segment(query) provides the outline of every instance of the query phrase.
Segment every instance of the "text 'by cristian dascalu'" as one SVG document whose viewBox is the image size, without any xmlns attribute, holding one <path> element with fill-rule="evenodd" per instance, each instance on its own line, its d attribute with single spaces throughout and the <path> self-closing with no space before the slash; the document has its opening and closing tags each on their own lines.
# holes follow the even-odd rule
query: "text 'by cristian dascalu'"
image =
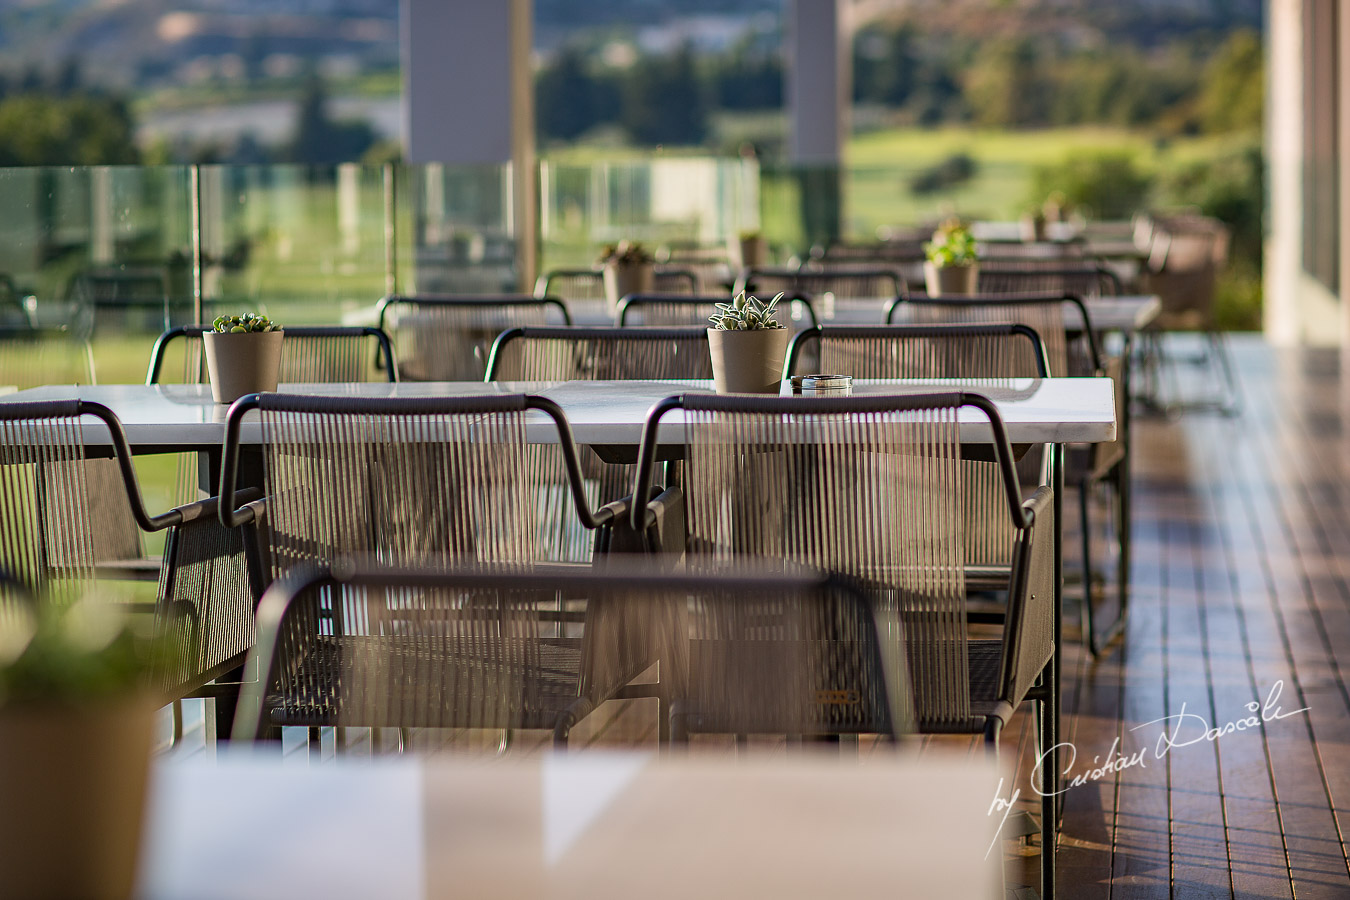
<svg viewBox="0 0 1350 900">
<path fill-rule="evenodd" d="M 1131 768 L 1147 768 L 1149 761 L 1162 760 L 1173 750 L 1219 739 L 1240 732 L 1258 730 L 1267 723 L 1294 716 L 1307 711 L 1308 707 L 1286 712 L 1281 709 L 1280 699 L 1284 686 L 1282 679 L 1272 685 L 1263 703 L 1255 700 L 1244 705 L 1248 714 L 1214 726 L 1203 716 L 1188 710 L 1186 704 L 1182 704 L 1179 712 L 1133 726 L 1130 731 L 1135 732 L 1152 727 L 1158 727 L 1157 740 L 1150 746 L 1146 740 L 1140 749 L 1127 755 L 1120 752 L 1121 737 L 1116 738 L 1105 756 L 1094 756 L 1090 766 L 1078 769 L 1078 748 L 1070 742 L 1062 742 L 1042 752 L 1028 778 L 1030 788 L 1038 797 L 1053 796 Z M 1010 797 L 1003 798 L 1005 780 L 1001 778 L 995 797 L 988 811 L 988 815 L 1002 814 L 998 830 L 986 854 L 986 858 L 996 844 L 1005 822 L 1022 796 L 1021 788 L 1014 788 Z M 1062 753 L 1061 786 L 1047 791 L 1045 787 L 1045 766 L 1052 761 L 1057 752 Z"/>
</svg>

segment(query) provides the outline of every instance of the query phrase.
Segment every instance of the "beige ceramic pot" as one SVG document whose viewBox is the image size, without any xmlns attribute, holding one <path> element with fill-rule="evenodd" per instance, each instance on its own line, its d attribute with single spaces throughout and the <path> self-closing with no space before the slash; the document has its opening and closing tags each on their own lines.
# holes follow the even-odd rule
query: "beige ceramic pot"
<svg viewBox="0 0 1350 900">
<path fill-rule="evenodd" d="M 1019 221 L 1019 235 L 1024 242 L 1045 242 L 1047 238 L 1047 218 L 1043 215 L 1023 215 Z"/>
<path fill-rule="evenodd" d="M 207 332 L 202 335 L 213 399 L 218 403 L 231 403 L 240 397 L 253 393 L 276 390 L 284 331 L 279 330 L 270 332 L 244 333 L 225 333 Z"/>
<path fill-rule="evenodd" d="M 709 327 L 708 335 L 715 386 L 718 393 L 745 393 L 778 394 L 783 376 L 787 346 L 791 332 L 785 328 L 750 331 L 725 331 Z"/>
<path fill-rule="evenodd" d="M 930 261 L 925 261 L 924 270 L 927 295 L 936 297 L 959 295 L 972 295 L 977 292 L 978 282 L 978 265 L 950 266 L 938 267 Z"/>
<path fill-rule="evenodd" d="M 761 236 L 739 239 L 739 252 L 742 267 L 760 267 L 767 264 L 768 254 L 768 247 L 766 239 Z"/>
<path fill-rule="evenodd" d="M 4 873 L 0 894 L 9 900 L 80 898 L 87 900 L 119 900 L 132 896 L 153 732 L 154 704 L 137 699 L 90 707 L 24 707 L 0 710 L 0 873 Z"/>
<path fill-rule="evenodd" d="M 606 296 L 612 312 L 616 310 L 621 299 L 630 294 L 639 294 L 652 293 L 654 282 L 654 268 L 652 263 L 635 263 L 623 264 L 611 262 L 605 264 L 603 270 L 603 278 Z"/>
</svg>

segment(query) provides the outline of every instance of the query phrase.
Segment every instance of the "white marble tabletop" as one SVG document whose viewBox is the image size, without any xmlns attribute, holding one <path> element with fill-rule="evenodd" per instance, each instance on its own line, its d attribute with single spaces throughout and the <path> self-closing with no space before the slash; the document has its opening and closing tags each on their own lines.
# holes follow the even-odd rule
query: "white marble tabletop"
<svg viewBox="0 0 1350 900">
<path fill-rule="evenodd" d="M 660 399 L 682 393 L 712 393 L 708 380 L 670 380 L 660 381 L 480 382 L 426 382 L 280 385 L 281 392 L 370 398 L 460 396 L 512 393 L 540 394 L 560 404 L 581 445 L 636 446 L 649 410 Z M 1050 379 L 1014 379 L 854 380 L 853 394 L 909 394 L 966 390 L 984 394 L 997 404 L 1013 443 L 1096 442 L 1114 440 L 1116 433 L 1111 379 L 1054 378 Z M 108 405 L 121 420 L 133 449 L 201 449 L 221 445 L 227 407 L 213 402 L 207 385 L 97 385 L 93 386 L 46 386 L 0 397 L 0 402 L 79 398 Z M 966 443 L 989 442 L 991 435 L 987 420 L 975 409 L 962 410 L 960 437 Z M 541 443 L 556 441 L 556 431 L 542 413 L 532 413 L 527 428 L 527 439 Z M 682 414 L 676 412 L 663 419 L 661 438 L 673 444 L 684 442 Z M 245 444 L 262 441 L 256 412 L 245 418 L 240 437 Z M 91 444 L 107 443 L 106 428 L 90 423 L 84 437 Z M 785 382 L 781 392 L 791 393 Z"/>
<path fill-rule="evenodd" d="M 989 810 L 1001 787 L 998 768 L 982 757 L 871 758 L 864 766 L 830 758 L 734 760 L 696 758 L 658 761 L 654 754 L 588 751 L 530 759 L 392 758 L 318 766 L 232 751 L 216 760 L 158 761 L 154 766 L 137 895 L 145 900 L 314 897 L 401 900 L 448 897 L 490 897 L 515 900 L 723 897 L 820 898 L 838 896 L 1002 898 L 1002 849 L 995 840 L 1002 816 Z"/>
</svg>

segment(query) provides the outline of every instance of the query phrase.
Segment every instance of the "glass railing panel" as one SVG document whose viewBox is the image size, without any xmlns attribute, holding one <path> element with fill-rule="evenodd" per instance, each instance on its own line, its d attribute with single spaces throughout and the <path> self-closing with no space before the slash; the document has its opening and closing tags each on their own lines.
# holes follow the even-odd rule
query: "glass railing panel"
<svg viewBox="0 0 1350 900">
<path fill-rule="evenodd" d="M 283 324 L 334 323 L 360 316 L 360 311 L 372 308 L 386 288 L 386 250 L 384 182 L 382 167 L 346 164 L 337 166 L 202 166 L 200 172 L 202 263 L 202 290 L 206 317 L 222 312 L 263 311 Z"/>
<path fill-rule="evenodd" d="M 511 166 L 452 166 L 425 164 L 402 166 L 398 168 L 398 288 L 404 293 L 497 293 L 517 291 L 517 251 L 513 218 Z"/>
<path fill-rule="evenodd" d="M 543 161 L 540 166 L 540 235 L 541 271 L 593 265 L 602 246 L 624 240 L 639 241 L 658 253 L 665 247 L 721 248 L 739 232 L 759 227 L 759 170 L 754 160 L 691 157 L 630 161 L 601 161 L 582 163 Z"/>
</svg>

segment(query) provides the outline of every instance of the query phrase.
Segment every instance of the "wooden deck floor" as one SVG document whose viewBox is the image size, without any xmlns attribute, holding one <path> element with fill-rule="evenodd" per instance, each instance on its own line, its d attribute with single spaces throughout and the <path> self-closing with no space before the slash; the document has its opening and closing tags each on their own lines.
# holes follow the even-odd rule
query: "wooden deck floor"
<svg viewBox="0 0 1350 900">
<path fill-rule="evenodd" d="M 1245 401 L 1241 417 L 1195 413 L 1173 421 L 1143 418 L 1135 422 L 1135 550 L 1131 607 L 1124 634 L 1097 663 L 1072 641 L 1065 654 L 1065 738 L 1077 748 L 1076 773 L 1091 769 L 1112 754 L 1126 759 L 1143 750 L 1143 762 L 1068 790 L 1060 838 L 1059 883 L 1063 898 L 1350 898 L 1350 874 L 1344 828 L 1350 828 L 1350 432 L 1350 388 L 1341 385 L 1337 355 L 1325 352 L 1276 353 L 1254 338 L 1233 344 Z M 574 735 L 574 743 L 652 747 L 656 741 L 653 703 L 631 700 L 592 717 Z M 1007 842 L 1009 897 L 1033 896 L 1020 886 L 1036 884 L 1037 849 Z M 1020 764 L 1017 783 L 1025 786 L 1034 752 L 1031 726 L 1024 715 L 1004 734 L 1005 747 Z M 1198 739 L 1204 728 L 1245 720 L 1256 702 L 1258 719 L 1276 687 L 1281 718 L 1211 740 Z M 1176 733 L 1177 746 L 1158 757 L 1158 740 L 1183 712 L 1190 716 Z M 522 734 L 510 753 L 542 752 L 548 741 Z M 293 757 L 304 757 L 303 745 L 291 743 Z"/>
<path fill-rule="evenodd" d="M 1127 628 L 1108 656 L 1093 664 L 1077 646 L 1066 652 L 1066 714 L 1081 773 L 1119 741 L 1118 757 L 1145 750 L 1144 763 L 1068 791 L 1061 835 L 1060 887 L 1065 898 L 1350 897 L 1344 827 L 1350 827 L 1350 493 L 1349 391 L 1342 386 L 1335 352 L 1276 352 L 1253 340 L 1234 344 L 1246 406 L 1238 419 L 1191 413 L 1174 422 L 1143 418 L 1136 425 L 1134 582 Z M 1269 720 L 1259 727 L 1197 742 L 1205 726 L 1193 717 L 1181 723 L 1176 745 L 1157 759 L 1158 739 L 1184 711 L 1217 728 L 1248 718 L 1250 702 Z"/>
</svg>

